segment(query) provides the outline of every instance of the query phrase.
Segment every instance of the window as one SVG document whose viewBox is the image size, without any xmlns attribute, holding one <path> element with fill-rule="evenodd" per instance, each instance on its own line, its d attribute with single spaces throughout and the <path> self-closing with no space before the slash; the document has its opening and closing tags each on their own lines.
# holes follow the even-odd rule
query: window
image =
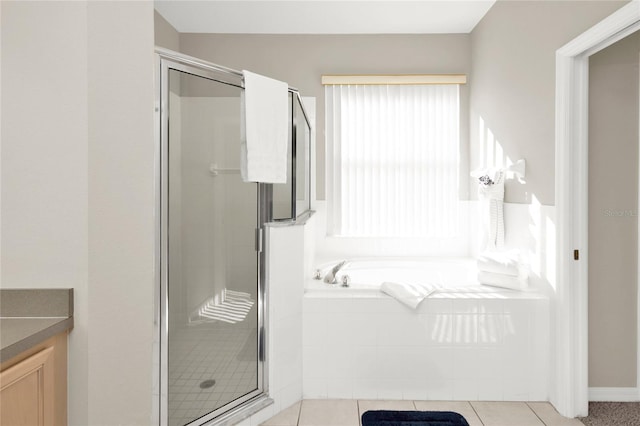
<svg viewBox="0 0 640 426">
<path fill-rule="evenodd" d="M 441 238 L 457 236 L 458 231 L 459 129 L 459 84 L 400 85 L 362 84 L 332 84 L 325 86 L 327 155 L 328 232 L 332 235 L 359 237 L 420 237 Z"/>
</svg>

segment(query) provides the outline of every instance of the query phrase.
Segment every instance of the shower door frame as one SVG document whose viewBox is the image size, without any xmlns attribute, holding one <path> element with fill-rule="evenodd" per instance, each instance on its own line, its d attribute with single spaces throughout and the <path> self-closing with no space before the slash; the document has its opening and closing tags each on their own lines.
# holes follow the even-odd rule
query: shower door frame
<svg viewBox="0 0 640 426">
<path fill-rule="evenodd" d="M 155 264 L 155 284 L 154 325 L 154 365 L 154 398 L 153 402 L 154 424 L 163 426 L 168 424 L 168 243 L 168 218 L 169 206 L 168 193 L 169 115 L 168 110 L 169 88 L 169 71 L 174 70 L 217 82 L 234 86 L 244 90 L 241 72 L 157 47 L 156 52 L 156 92 L 155 121 L 156 137 L 155 160 L 156 206 L 155 217 L 156 241 Z M 256 183 L 257 190 L 256 232 L 257 272 L 257 368 L 258 388 L 193 421 L 189 425 L 227 425 L 248 417 L 274 402 L 268 395 L 267 307 L 265 266 L 266 260 L 263 240 L 264 226 L 270 219 L 265 198 L 268 192 L 265 184 Z"/>
</svg>

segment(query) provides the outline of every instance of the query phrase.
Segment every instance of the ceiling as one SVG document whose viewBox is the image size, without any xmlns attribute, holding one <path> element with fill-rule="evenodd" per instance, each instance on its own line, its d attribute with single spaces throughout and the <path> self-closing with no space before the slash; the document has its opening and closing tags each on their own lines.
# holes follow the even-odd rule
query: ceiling
<svg viewBox="0 0 640 426">
<path fill-rule="evenodd" d="M 357 0 L 341 1 L 319 0 L 287 0 L 281 1 L 261 0 L 155 0 L 155 9 L 180 33 L 236 33 L 259 34 L 406 34 L 469 33 L 493 5 L 495 0 L 437 0 L 385 1 Z"/>
</svg>

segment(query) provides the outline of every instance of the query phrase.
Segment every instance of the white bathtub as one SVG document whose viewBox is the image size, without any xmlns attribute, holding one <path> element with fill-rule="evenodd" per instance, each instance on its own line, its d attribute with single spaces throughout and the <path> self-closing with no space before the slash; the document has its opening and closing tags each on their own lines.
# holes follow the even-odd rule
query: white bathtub
<svg viewBox="0 0 640 426">
<path fill-rule="evenodd" d="M 320 280 L 307 280 L 303 304 L 303 398 L 401 399 L 543 401 L 548 399 L 549 358 L 550 354 L 549 301 L 545 295 L 534 290 L 526 292 L 499 289 L 476 284 L 475 262 L 471 259 L 379 259 L 353 260 L 337 274 L 338 280 L 346 273 L 352 280 L 349 288 L 326 284 Z M 414 311 L 378 290 L 383 281 L 437 282 L 446 288 L 429 297 Z M 321 264 L 321 275 L 325 275 L 337 262 Z"/>
<path fill-rule="evenodd" d="M 469 258 L 452 258 L 398 259 L 388 258 L 372 259 L 349 259 L 336 275 L 337 284 L 328 284 L 324 282 L 324 278 L 339 261 L 326 262 L 316 267 L 322 279 L 309 281 L 306 286 L 307 292 L 331 292 L 347 294 L 353 294 L 371 295 L 379 292 L 380 287 L 383 282 L 395 282 L 417 284 L 438 284 L 444 289 L 438 293 L 499 293 L 505 291 L 496 288 L 479 285 L 477 278 L 476 260 Z M 341 286 L 342 280 L 346 275 L 349 279 L 349 287 Z"/>
</svg>

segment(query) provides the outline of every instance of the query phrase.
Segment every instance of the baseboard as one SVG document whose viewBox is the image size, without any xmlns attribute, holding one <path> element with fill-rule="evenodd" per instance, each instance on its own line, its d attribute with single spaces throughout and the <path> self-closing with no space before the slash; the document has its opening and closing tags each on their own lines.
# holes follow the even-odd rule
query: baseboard
<svg viewBox="0 0 640 426">
<path fill-rule="evenodd" d="M 638 388 L 631 388 L 623 387 L 615 388 L 593 387 L 588 390 L 589 401 L 605 402 L 609 401 L 618 402 L 631 402 L 640 401 L 640 394 Z"/>
</svg>

